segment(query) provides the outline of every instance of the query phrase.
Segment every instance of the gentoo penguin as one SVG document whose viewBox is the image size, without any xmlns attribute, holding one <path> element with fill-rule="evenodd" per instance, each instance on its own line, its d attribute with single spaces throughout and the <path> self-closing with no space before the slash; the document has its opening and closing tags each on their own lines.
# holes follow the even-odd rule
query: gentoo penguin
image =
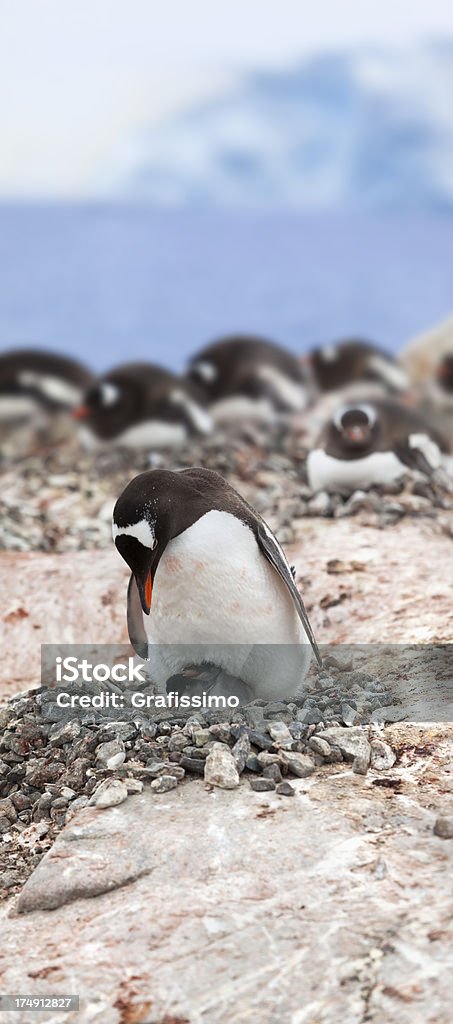
<svg viewBox="0 0 453 1024">
<path fill-rule="evenodd" d="M 304 409 L 307 403 L 307 394 L 303 368 L 298 359 L 279 345 L 262 338 L 245 336 L 235 336 L 222 339 L 209 345 L 192 357 L 188 369 L 188 377 L 202 387 L 214 419 L 219 423 L 245 418 L 269 421 L 285 414 L 297 412 Z"/>
<path fill-rule="evenodd" d="M 18 349 L 9 351 L 0 356 L 0 422 L 11 423 L 23 420 L 41 420 L 51 413 L 72 408 L 79 403 L 84 392 L 94 378 L 91 372 L 79 362 L 59 354 L 37 350 Z"/>
<path fill-rule="evenodd" d="M 82 443 L 90 449 L 112 445 L 129 448 L 168 447 L 180 445 L 191 435 L 208 433 L 211 429 L 211 418 L 203 406 L 203 400 L 191 383 L 160 367 L 144 363 L 132 363 L 119 366 L 95 382 L 85 395 L 81 406 L 74 411 L 74 416 L 79 422 Z"/>
<path fill-rule="evenodd" d="M 199 467 L 180 471 L 155 470 L 140 474 L 128 484 L 116 503 L 113 514 L 113 538 L 117 549 L 131 570 L 127 614 L 130 639 L 139 656 L 150 659 L 151 678 L 163 690 L 169 678 L 184 671 L 188 665 L 209 663 L 246 684 L 253 697 L 271 698 L 294 695 L 302 683 L 310 658 L 310 643 L 320 663 L 320 657 L 307 614 L 284 553 L 265 522 L 219 474 Z"/>
<path fill-rule="evenodd" d="M 306 359 L 316 385 L 322 391 L 339 390 L 357 382 L 361 383 L 365 381 L 381 385 L 387 392 L 403 391 L 409 386 L 405 372 L 392 356 L 377 346 L 361 340 L 346 340 L 314 349 Z"/>
<path fill-rule="evenodd" d="M 344 404 L 339 406 L 331 419 L 327 422 L 315 447 L 308 455 L 307 471 L 310 487 L 316 491 L 324 490 L 347 494 L 357 489 L 366 489 L 374 485 L 390 483 L 403 476 L 409 470 L 417 470 L 428 475 L 442 465 L 443 454 L 449 450 L 446 442 L 427 422 L 420 412 L 391 400 L 365 401 L 359 404 Z"/>
</svg>

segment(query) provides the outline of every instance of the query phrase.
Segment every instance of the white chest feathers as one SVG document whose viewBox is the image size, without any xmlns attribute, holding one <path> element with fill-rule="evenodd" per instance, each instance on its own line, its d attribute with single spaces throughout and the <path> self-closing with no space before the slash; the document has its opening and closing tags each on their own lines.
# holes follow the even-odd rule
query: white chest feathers
<svg viewBox="0 0 453 1024">
<path fill-rule="evenodd" d="M 257 694 L 271 697 L 283 692 L 295 693 L 300 684 L 310 657 L 310 649 L 291 597 L 284 584 L 259 548 L 252 531 L 233 515 L 213 509 L 168 544 L 155 573 L 151 612 L 143 621 L 150 645 L 150 658 L 156 683 L 163 685 L 168 676 L 188 664 L 210 661 L 249 683 Z M 275 645 L 288 645 L 284 652 Z"/>
<path fill-rule="evenodd" d="M 310 487 L 316 491 L 324 490 L 342 493 L 348 493 L 356 489 L 370 488 L 374 485 L 389 483 L 399 479 L 408 469 L 392 451 L 382 452 L 374 452 L 364 457 L 350 460 L 336 458 L 327 454 L 323 449 L 314 449 L 309 454 L 307 461 L 307 471 Z"/>
<path fill-rule="evenodd" d="M 161 643 L 300 643 L 301 627 L 291 598 L 284 584 L 259 548 L 252 530 L 230 513 L 212 510 L 168 544 L 160 561 L 155 575 L 151 613 L 145 624 L 154 640 Z"/>
</svg>

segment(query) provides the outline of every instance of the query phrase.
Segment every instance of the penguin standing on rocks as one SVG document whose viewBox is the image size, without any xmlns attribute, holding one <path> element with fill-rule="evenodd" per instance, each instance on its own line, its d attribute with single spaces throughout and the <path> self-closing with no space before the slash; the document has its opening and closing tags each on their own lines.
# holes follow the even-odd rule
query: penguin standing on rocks
<svg viewBox="0 0 453 1024">
<path fill-rule="evenodd" d="M 119 497 L 113 512 L 113 538 L 117 549 L 131 570 L 127 606 L 130 641 L 139 655 L 150 660 L 151 676 L 161 691 L 172 676 L 184 673 L 189 665 L 213 665 L 246 686 L 249 700 L 258 697 L 268 699 L 291 696 L 299 690 L 308 667 L 311 643 L 320 664 L 320 657 L 307 614 L 284 553 L 265 522 L 219 474 L 206 469 L 194 468 L 180 471 L 152 470 L 134 478 Z"/>
<path fill-rule="evenodd" d="M 342 404 L 325 426 L 314 448 L 308 455 L 307 470 L 309 484 L 313 490 L 348 494 L 357 489 L 366 489 L 376 485 L 385 485 L 397 480 L 413 469 L 429 476 L 442 465 L 444 453 L 448 451 L 448 444 L 428 423 L 422 415 L 415 410 L 390 400 L 372 401 L 365 400 L 361 403 Z"/>
<path fill-rule="evenodd" d="M 190 436 L 209 433 L 212 426 L 211 419 L 196 388 L 184 378 L 180 378 L 165 369 L 146 363 L 130 363 L 117 367 L 95 382 L 85 395 L 82 403 L 73 413 L 79 424 L 79 432 L 82 443 L 88 448 L 115 446 L 127 448 L 160 448 L 181 446 Z"/>
<path fill-rule="evenodd" d="M 42 424 L 51 414 L 71 409 L 78 405 L 86 389 L 94 379 L 90 370 L 77 361 L 59 354 L 31 349 L 18 349 L 5 352 L 0 358 L 0 423 L 12 424 L 22 421 L 35 421 Z"/>
<path fill-rule="evenodd" d="M 377 384 L 387 392 L 397 392 L 406 390 L 408 386 L 408 379 L 403 369 L 392 356 L 377 346 L 361 340 L 347 340 L 314 349 L 306 359 L 315 384 L 322 391 L 333 391 L 342 389 L 354 384 L 367 382 Z"/>
<path fill-rule="evenodd" d="M 218 423 L 226 423 L 243 418 L 266 421 L 276 420 L 283 415 L 300 412 L 307 406 L 307 392 L 304 372 L 299 360 L 284 348 L 266 339 L 246 336 L 234 336 L 222 339 L 207 346 L 191 359 L 188 370 L 188 377 L 202 387 L 214 419 Z"/>
</svg>

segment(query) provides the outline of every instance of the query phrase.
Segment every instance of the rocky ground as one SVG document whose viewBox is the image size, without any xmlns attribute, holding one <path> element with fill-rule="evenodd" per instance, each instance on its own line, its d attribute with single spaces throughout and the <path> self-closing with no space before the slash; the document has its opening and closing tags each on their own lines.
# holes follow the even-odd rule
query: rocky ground
<svg viewBox="0 0 453 1024">
<path fill-rule="evenodd" d="M 188 719 L 168 710 L 149 717 L 128 711 L 78 717 L 55 708 L 55 692 L 39 687 L 40 643 L 125 643 L 125 567 L 111 546 L 109 521 L 113 501 L 132 474 L 130 464 L 117 455 L 81 459 L 71 446 L 4 463 L 2 479 L 4 526 L 1 559 L 8 601 L 0 624 L 3 643 L 0 680 L 0 818 L 1 922 L 0 987 L 3 992 L 81 993 L 81 1009 L 63 1020 L 120 1024 L 219 1024 L 259 1019 L 264 1024 L 310 1024 L 450 1021 L 448 973 L 453 965 L 451 938 L 453 827 L 450 706 L 452 668 L 445 645 L 452 642 L 451 598 L 453 513 L 450 488 L 442 476 L 432 483 L 411 477 L 391 493 L 356 494 L 350 500 L 310 494 L 305 481 L 303 427 L 290 434 L 276 434 L 269 449 L 256 431 L 227 448 L 220 440 L 193 447 L 180 455 L 180 465 L 203 463 L 223 473 L 261 511 L 287 547 L 318 639 L 327 645 L 322 673 L 312 667 L 305 692 L 293 701 L 255 702 L 235 711 L 197 713 Z M 33 1014 L 4 1013 L 2 1021 L 32 1021 Z M 146 468 L 150 460 L 143 458 L 132 471 Z"/>
</svg>

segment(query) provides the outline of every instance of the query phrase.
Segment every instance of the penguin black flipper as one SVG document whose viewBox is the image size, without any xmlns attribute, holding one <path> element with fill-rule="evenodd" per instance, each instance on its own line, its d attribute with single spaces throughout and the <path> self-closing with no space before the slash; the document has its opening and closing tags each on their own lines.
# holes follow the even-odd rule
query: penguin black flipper
<svg viewBox="0 0 453 1024">
<path fill-rule="evenodd" d="M 129 637 L 131 643 L 138 656 L 146 660 L 148 657 L 148 641 L 143 624 L 143 614 L 138 590 L 135 578 L 132 573 L 129 582 L 127 596 L 127 622 Z"/>
<path fill-rule="evenodd" d="M 322 658 L 302 599 L 296 586 L 290 569 L 277 541 L 263 524 L 259 524 L 256 533 L 258 545 L 269 562 L 275 569 L 285 584 L 292 598 L 298 614 L 311 645 L 319 666 L 322 667 Z"/>
<path fill-rule="evenodd" d="M 426 456 L 422 445 L 418 446 L 417 444 L 410 445 L 406 442 L 401 442 L 395 445 L 395 453 L 402 463 L 410 470 L 416 470 L 427 476 L 432 476 L 436 466 L 430 462 Z M 427 445 L 434 443 L 427 437 L 426 440 Z"/>
</svg>

